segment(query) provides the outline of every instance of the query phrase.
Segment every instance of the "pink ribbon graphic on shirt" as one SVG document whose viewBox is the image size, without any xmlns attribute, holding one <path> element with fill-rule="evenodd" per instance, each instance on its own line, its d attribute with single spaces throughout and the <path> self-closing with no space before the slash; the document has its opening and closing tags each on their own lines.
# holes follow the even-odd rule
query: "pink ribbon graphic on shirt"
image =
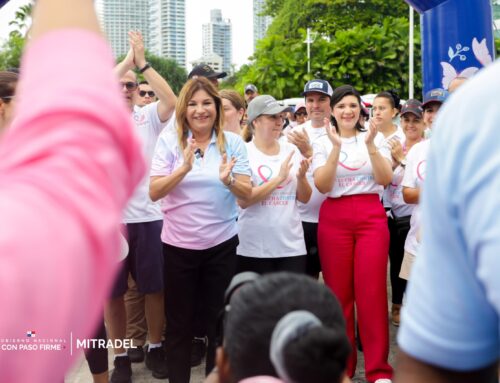
<svg viewBox="0 0 500 383">
<path fill-rule="evenodd" d="M 342 151 L 340 153 L 339 161 L 339 165 L 346 169 L 347 170 L 352 171 L 356 171 L 361 169 L 367 162 L 368 161 L 364 161 L 359 167 L 348 166 L 344 163 L 348 160 L 348 155 L 346 152 Z"/>
<path fill-rule="evenodd" d="M 262 181 L 259 184 L 259 186 L 267 182 L 272 178 L 273 172 L 271 168 L 269 166 L 265 165 L 261 165 L 257 168 L 257 172 Z M 277 189 L 281 189 L 288 185 L 291 181 L 291 176 L 289 176 L 281 185 L 277 187 Z"/>
<path fill-rule="evenodd" d="M 420 180 L 424 181 L 425 180 L 426 172 L 426 160 L 424 160 L 420 162 L 417 167 L 417 176 Z"/>
</svg>

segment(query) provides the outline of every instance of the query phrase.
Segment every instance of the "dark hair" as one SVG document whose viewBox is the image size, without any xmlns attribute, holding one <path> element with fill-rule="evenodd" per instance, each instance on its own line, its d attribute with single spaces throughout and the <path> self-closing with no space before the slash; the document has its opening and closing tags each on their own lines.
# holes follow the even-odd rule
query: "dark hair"
<svg viewBox="0 0 500 383">
<path fill-rule="evenodd" d="M 326 383 L 340 383 L 346 368 L 346 362 L 351 350 L 350 344 L 347 338 L 344 326 L 338 326 L 328 327 L 323 326 L 310 329 L 307 333 L 300 337 L 287 343 L 284 353 L 284 358 L 287 374 L 294 382 L 301 383 L 305 382 Z"/>
<path fill-rule="evenodd" d="M 224 348 L 230 362 L 232 379 L 236 382 L 245 378 L 261 375 L 278 376 L 269 357 L 271 336 L 278 321 L 289 312 L 297 310 L 306 310 L 312 313 L 322 322 L 324 328 L 319 334 L 332 331 L 328 337 L 328 348 L 323 339 L 322 341 L 315 330 L 311 336 L 293 345 L 286 359 L 291 375 L 299 377 L 306 376 L 314 369 L 318 370 L 314 375 L 331 376 L 333 370 L 338 371 L 339 377 L 343 373 L 350 347 L 345 330 L 344 318 L 338 301 L 328 288 L 309 277 L 287 272 L 264 275 L 251 283 L 244 284 L 232 297 L 224 326 Z M 336 353 L 319 355 L 320 350 L 331 350 L 336 349 Z M 304 382 L 321 381 L 308 377 Z M 294 366 L 297 360 L 303 357 L 304 361 Z M 314 361 L 315 365 L 306 366 L 307 361 Z"/>
<path fill-rule="evenodd" d="M 138 85 L 149 85 L 149 83 L 145 80 L 141 81 L 140 81 Z"/>
<path fill-rule="evenodd" d="M 0 71 L 0 98 L 5 97 L 13 96 L 15 91 L 16 86 L 19 79 L 19 75 L 11 71 Z"/>
<path fill-rule="evenodd" d="M 401 100 L 396 90 L 395 89 L 391 89 L 391 90 L 381 92 L 376 95 L 375 99 L 378 98 L 384 98 L 388 99 L 392 107 L 400 111 L 400 102 Z"/>
<path fill-rule="evenodd" d="M 330 105 L 333 111 L 334 106 L 340 102 L 344 97 L 349 96 L 356 96 L 361 111 L 362 108 L 361 101 L 361 95 L 353 86 L 349 85 L 343 85 L 336 88 L 333 93 L 331 99 Z M 332 124 L 336 129 L 339 134 L 339 128 L 336 120 L 332 114 L 331 119 Z M 367 131 L 358 121 L 356 124 L 356 130 L 362 132 Z"/>
</svg>

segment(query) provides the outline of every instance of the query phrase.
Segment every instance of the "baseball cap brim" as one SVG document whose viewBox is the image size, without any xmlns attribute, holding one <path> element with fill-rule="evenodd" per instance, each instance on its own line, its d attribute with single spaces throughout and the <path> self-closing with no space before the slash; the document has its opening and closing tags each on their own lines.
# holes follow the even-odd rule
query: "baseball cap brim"
<svg viewBox="0 0 500 383">
<path fill-rule="evenodd" d="M 206 77 L 209 78 L 216 78 L 218 79 L 223 78 L 227 76 L 227 73 L 225 72 L 214 72 L 214 73 Z"/>
<path fill-rule="evenodd" d="M 423 115 L 421 111 L 414 109 L 408 109 L 401 113 L 400 115 L 403 116 L 407 114 L 412 114 L 416 116 L 417 117 L 422 118 Z"/>
<path fill-rule="evenodd" d="M 287 111 L 290 107 L 278 105 L 280 106 L 273 106 L 263 110 L 262 112 L 252 118 L 249 114 L 248 116 L 247 123 L 249 124 L 254 120 L 260 116 L 263 115 L 273 115 Z"/>
<path fill-rule="evenodd" d="M 428 105 L 432 103 L 436 103 L 443 104 L 444 102 L 444 100 L 435 98 L 436 99 L 430 99 L 426 101 L 426 102 L 422 104 L 422 108 L 424 108 Z"/>
<path fill-rule="evenodd" d="M 320 89 L 313 89 L 306 91 L 302 92 L 302 96 L 305 96 L 310 93 L 319 93 L 327 95 L 329 97 L 331 97 L 331 95 L 327 92 Z"/>
</svg>

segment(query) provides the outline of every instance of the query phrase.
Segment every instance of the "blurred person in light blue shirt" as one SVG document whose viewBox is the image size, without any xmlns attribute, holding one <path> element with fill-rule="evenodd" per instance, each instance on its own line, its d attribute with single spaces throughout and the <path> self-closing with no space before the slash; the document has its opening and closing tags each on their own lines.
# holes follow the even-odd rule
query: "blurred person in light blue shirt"
<svg viewBox="0 0 500 383">
<path fill-rule="evenodd" d="M 500 350 L 499 321 L 500 307 L 500 171 L 500 107 L 496 96 L 500 87 L 500 62 L 497 62 L 464 85 L 447 101 L 436 121 L 428 159 L 426 183 L 423 193 L 423 224 L 422 245 L 413 270 L 408 293 L 408 303 L 403 310 L 398 342 L 401 350 L 395 381 L 407 383 L 422 382 L 428 383 L 441 382 L 498 382 L 498 362 Z"/>
</svg>

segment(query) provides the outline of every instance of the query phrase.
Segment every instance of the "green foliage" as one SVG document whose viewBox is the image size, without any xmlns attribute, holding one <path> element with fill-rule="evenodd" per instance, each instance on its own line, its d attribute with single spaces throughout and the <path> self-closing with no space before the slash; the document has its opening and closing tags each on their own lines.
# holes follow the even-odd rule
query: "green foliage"
<svg viewBox="0 0 500 383">
<path fill-rule="evenodd" d="M 362 93 L 373 93 L 386 89 L 394 88 L 399 90 L 402 97 L 408 93 L 408 43 L 409 22 L 403 18 L 388 18 L 380 25 L 376 24 L 368 27 L 357 25 L 350 29 L 337 31 L 332 37 L 319 35 L 311 46 L 311 73 L 307 74 L 307 62 L 305 38 L 306 33 L 304 29 L 300 29 L 298 38 L 288 38 L 282 35 L 269 35 L 258 43 L 256 51 L 253 57 L 254 63 L 238 73 L 237 89 L 242 90 L 245 83 L 254 83 L 262 93 L 271 94 L 279 99 L 299 96 L 306 81 L 316 77 L 329 80 L 333 87 L 348 83 L 353 85 Z M 420 34 L 415 32 L 415 95 L 421 91 Z"/>
<path fill-rule="evenodd" d="M 288 38 L 299 37 L 298 30 L 310 28 L 324 36 L 333 37 L 337 31 L 349 29 L 356 25 L 366 27 L 374 25 L 382 25 L 387 18 L 396 18 L 407 17 L 409 10 L 408 5 L 403 1 L 372 0 L 366 1 L 352 0 L 267 0 L 264 13 L 275 17 L 266 35 L 283 34 Z"/>
<path fill-rule="evenodd" d="M 9 38 L 0 48 L 0 70 L 4 70 L 8 68 L 19 68 L 22 54 L 25 42 L 25 39 L 19 35 L 15 34 L 11 34 Z"/>
<path fill-rule="evenodd" d="M 9 24 L 10 26 L 14 26 L 16 28 L 9 34 L 19 36 L 24 36 L 28 28 L 31 23 L 31 17 L 33 9 L 33 3 L 29 1 L 29 3 L 19 7 L 15 14 L 15 18 Z"/>
<path fill-rule="evenodd" d="M 499 58 L 500 56 L 500 38 L 496 38 L 495 41 L 496 54 L 496 58 Z"/>
<path fill-rule="evenodd" d="M 168 82 L 174 93 L 178 94 L 180 90 L 184 84 L 187 80 L 187 74 L 184 68 L 178 65 L 176 61 L 172 59 L 166 59 L 162 57 L 154 55 L 146 51 L 146 59 L 159 74 Z M 123 55 L 117 58 L 117 63 L 123 60 L 125 56 Z M 138 81 L 144 80 L 142 75 L 138 74 Z"/>
<path fill-rule="evenodd" d="M 34 3 L 30 2 L 27 4 L 22 6 L 16 11 L 15 18 L 8 25 L 15 28 L 10 32 L 9 37 L 0 47 L 0 70 L 4 70 L 8 68 L 19 68 L 22 54 L 25 43 L 25 35 L 31 22 L 31 15 Z"/>
</svg>

